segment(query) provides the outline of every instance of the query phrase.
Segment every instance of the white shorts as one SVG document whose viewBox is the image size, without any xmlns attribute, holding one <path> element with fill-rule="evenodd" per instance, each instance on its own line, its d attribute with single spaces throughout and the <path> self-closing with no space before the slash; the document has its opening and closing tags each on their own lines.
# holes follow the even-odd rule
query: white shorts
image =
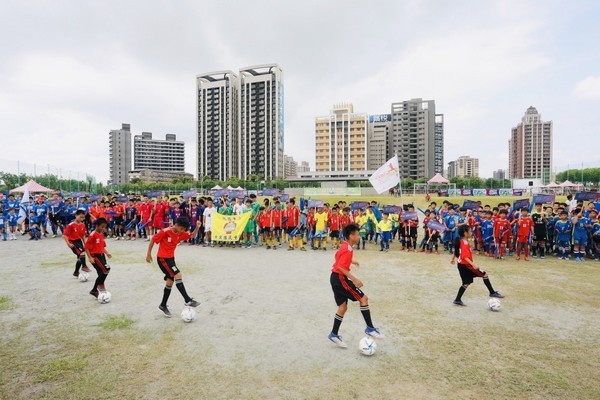
<svg viewBox="0 0 600 400">
<path fill-rule="evenodd" d="M 205 225 L 204 230 L 205 234 L 207 232 L 211 232 L 212 228 L 212 223 L 209 223 Z"/>
</svg>

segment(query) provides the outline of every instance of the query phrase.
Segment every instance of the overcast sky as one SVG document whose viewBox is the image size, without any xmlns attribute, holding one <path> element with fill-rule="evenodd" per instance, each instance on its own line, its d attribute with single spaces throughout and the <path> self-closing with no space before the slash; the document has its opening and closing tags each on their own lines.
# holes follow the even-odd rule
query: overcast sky
<svg viewBox="0 0 600 400">
<path fill-rule="evenodd" d="M 508 169 L 507 145 L 511 128 L 518 123 L 528 106 L 535 105 L 544 120 L 554 120 L 554 165 L 559 168 L 584 162 L 600 167 L 598 112 L 600 108 L 600 3 L 595 1 L 314 1 L 151 1 L 1 1 L 0 8 L 0 130 L 3 150 L 0 159 L 18 160 L 93 173 L 102 181 L 108 180 L 108 131 L 130 122 L 134 135 L 148 130 L 161 139 L 169 132 L 186 141 L 186 170 L 195 173 L 195 77 L 200 73 L 277 62 L 284 70 L 285 98 L 285 153 L 314 164 L 314 117 L 328 113 L 334 103 L 353 102 L 356 111 L 372 114 L 390 113 L 390 103 L 418 97 L 435 100 L 437 112 L 445 114 L 445 164 L 463 154 L 480 158 L 480 174 L 487 178 L 496 168 Z"/>
</svg>

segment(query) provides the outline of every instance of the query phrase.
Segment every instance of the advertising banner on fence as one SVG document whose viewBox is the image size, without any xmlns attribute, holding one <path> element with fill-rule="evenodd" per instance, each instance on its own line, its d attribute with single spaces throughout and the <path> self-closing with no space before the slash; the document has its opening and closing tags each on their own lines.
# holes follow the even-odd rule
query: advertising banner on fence
<svg viewBox="0 0 600 400">
<path fill-rule="evenodd" d="M 461 190 L 459 189 L 449 189 L 448 191 L 448 195 L 452 197 L 462 196 L 461 195 Z"/>
<path fill-rule="evenodd" d="M 512 195 L 515 196 L 523 196 L 523 190 L 521 189 L 513 189 L 512 191 Z"/>
<path fill-rule="evenodd" d="M 231 190 L 228 195 L 230 199 L 235 199 L 239 198 L 244 199 L 247 195 L 247 191 L 245 190 Z"/>
<path fill-rule="evenodd" d="M 152 190 L 146 192 L 146 196 L 150 198 L 158 198 L 162 196 L 162 191 L 158 190 Z"/>
<path fill-rule="evenodd" d="M 486 189 L 487 196 L 498 196 L 499 194 L 499 189 Z"/>
<path fill-rule="evenodd" d="M 472 189 L 461 189 L 461 195 L 464 196 L 472 196 L 473 194 L 473 193 Z"/>
<path fill-rule="evenodd" d="M 499 189 L 499 195 L 502 196 L 513 196 L 513 189 Z"/>
<path fill-rule="evenodd" d="M 473 189 L 473 196 L 486 196 L 487 194 L 486 189 Z"/>
<path fill-rule="evenodd" d="M 353 188 L 347 187 L 349 188 L 304 188 L 304 196 L 321 196 L 326 195 L 347 196 L 361 196 L 361 188 Z"/>
<path fill-rule="evenodd" d="M 239 240 L 242 233 L 252 214 L 248 212 L 238 215 L 224 215 L 217 213 L 212 213 L 212 240 L 217 241 L 232 242 L 236 242 Z"/>
</svg>

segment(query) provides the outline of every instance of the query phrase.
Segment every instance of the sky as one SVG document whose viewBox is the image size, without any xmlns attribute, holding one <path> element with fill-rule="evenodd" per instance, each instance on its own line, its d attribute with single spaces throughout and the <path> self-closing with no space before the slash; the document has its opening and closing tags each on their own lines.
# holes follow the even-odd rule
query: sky
<svg viewBox="0 0 600 400">
<path fill-rule="evenodd" d="M 508 169 L 508 141 L 512 127 L 519 123 L 528 106 L 536 107 L 544 120 L 554 121 L 554 165 L 557 170 L 580 165 L 600 166 L 600 126 L 597 122 L 600 103 L 600 2 L 592 1 L 373 1 L 338 0 L 270 1 L 133 1 L 1 1 L 0 8 L 0 137 L 3 150 L 0 159 L 57 166 L 65 170 L 88 172 L 105 183 L 109 177 L 109 131 L 130 122 L 133 135 L 149 130 L 158 139 L 171 132 L 186 143 L 186 171 L 195 173 L 196 134 L 195 79 L 201 73 L 277 62 L 284 70 L 285 100 L 285 152 L 299 161 L 309 161 L 314 168 L 314 117 L 327 114 L 335 103 L 353 103 L 357 113 L 389 114 L 392 102 L 418 98 L 436 101 L 436 111 L 445 117 L 445 164 L 464 154 L 480 158 L 480 176 L 489 177 L 495 169 Z"/>
</svg>

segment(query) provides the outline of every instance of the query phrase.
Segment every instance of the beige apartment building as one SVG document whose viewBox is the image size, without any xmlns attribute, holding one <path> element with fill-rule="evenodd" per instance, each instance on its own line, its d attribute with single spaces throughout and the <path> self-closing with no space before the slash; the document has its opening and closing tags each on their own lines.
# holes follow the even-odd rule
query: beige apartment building
<svg viewBox="0 0 600 400">
<path fill-rule="evenodd" d="M 450 179 L 455 177 L 464 178 L 468 178 L 479 177 L 479 159 L 468 156 L 460 156 L 457 160 L 449 162 L 448 167 L 448 172 L 447 177 Z"/>
<path fill-rule="evenodd" d="M 362 171 L 367 170 L 367 139 L 368 117 L 366 113 L 355 113 L 353 104 L 339 104 L 334 106 L 329 115 L 318 117 L 315 120 L 316 152 L 315 167 L 316 171 Z"/>
<path fill-rule="evenodd" d="M 517 126 L 512 128 L 511 135 L 509 142 L 509 179 L 539 178 L 546 184 L 550 182 L 552 166 L 552 142 L 553 126 L 552 121 L 542 121 L 541 117 L 536 108 L 531 106 L 527 110 L 521 121 Z"/>
</svg>

